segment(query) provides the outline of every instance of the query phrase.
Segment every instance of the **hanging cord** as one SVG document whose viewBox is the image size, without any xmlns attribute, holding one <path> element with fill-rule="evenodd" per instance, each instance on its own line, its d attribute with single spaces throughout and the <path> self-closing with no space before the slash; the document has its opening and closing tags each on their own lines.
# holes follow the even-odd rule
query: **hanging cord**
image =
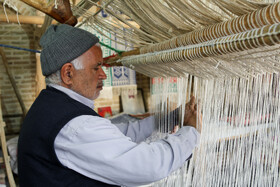
<svg viewBox="0 0 280 187">
<path fill-rule="evenodd" d="M 16 6 L 12 4 L 9 0 L 5 0 L 3 3 L 4 12 L 8 23 L 9 23 L 9 21 L 6 11 L 5 7 L 6 5 L 10 8 L 14 9 L 17 13 L 16 15 L 17 17 L 18 24 L 21 25 L 19 19 L 19 15 L 18 17 L 19 12 Z"/>
</svg>

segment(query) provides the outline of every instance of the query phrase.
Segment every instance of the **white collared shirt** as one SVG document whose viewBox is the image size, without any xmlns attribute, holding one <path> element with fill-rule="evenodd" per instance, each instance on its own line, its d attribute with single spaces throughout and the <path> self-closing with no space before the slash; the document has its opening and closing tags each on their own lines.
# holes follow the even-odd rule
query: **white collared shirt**
<svg viewBox="0 0 280 187">
<path fill-rule="evenodd" d="M 194 148 L 199 143 L 199 133 L 192 127 L 183 127 L 177 133 L 168 135 L 166 138 L 147 144 L 149 143 L 142 142 L 153 133 L 155 126 L 153 117 L 149 117 L 138 121 L 119 124 L 112 124 L 110 120 L 96 116 L 82 115 L 70 120 L 61 130 L 57 136 L 54 143 L 55 151 L 60 162 L 65 166 L 77 172 L 90 178 L 110 184 L 128 186 L 139 186 L 157 181 L 167 176 L 173 171 L 182 166 L 185 161 L 191 154 Z M 60 86 L 51 84 L 51 86 L 65 93 L 72 98 L 93 109 L 94 109 L 94 101 L 86 98 L 67 88 Z"/>
</svg>

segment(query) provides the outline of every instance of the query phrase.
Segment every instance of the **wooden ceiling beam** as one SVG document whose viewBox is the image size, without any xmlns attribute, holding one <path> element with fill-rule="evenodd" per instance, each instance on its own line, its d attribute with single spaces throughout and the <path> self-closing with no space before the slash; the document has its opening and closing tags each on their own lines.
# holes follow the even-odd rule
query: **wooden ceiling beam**
<svg viewBox="0 0 280 187">
<path fill-rule="evenodd" d="M 43 0 L 20 0 L 23 2 L 33 7 L 34 8 L 43 12 L 50 16 L 56 20 L 61 23 L 69 24 L 70 25 L 75 26 L 77 22 L 77 19 L 73 16 L 69 0 L 64 0 L 58 1 L 57 5 L 54 0 L 49 1 L 47 2 Z"/>
</svg>

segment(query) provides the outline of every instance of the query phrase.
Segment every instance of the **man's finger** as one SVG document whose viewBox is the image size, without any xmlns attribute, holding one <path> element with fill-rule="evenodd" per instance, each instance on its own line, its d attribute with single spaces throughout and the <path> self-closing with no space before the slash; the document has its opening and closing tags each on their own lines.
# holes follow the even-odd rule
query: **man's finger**
<svg viewBox="0 0 280 187">
<path fill-rule="evenodd" d="M 196 97 L 192 96 L 190 102 L 190 110 L 193 110 L 191 111 L 195 110 L 195 98 Z"/>
<path fill-rule="evenodd" d="M 189 101 L 190 105 L 194 105 L 195 103 L 195 97 L 193 96 L 191 96 L 190 103 Z"/>
</svg>

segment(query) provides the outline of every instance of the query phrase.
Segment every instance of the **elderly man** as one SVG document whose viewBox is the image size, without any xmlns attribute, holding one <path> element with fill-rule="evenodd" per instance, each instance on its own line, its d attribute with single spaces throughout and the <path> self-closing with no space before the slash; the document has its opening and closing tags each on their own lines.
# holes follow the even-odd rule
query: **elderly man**
<svg viewBox="0 0 280 187">
<path fill-rule="evenodd" d="M 94 110 L 94 101 L 99 95 L 103 85 L 102 81 L 107 78 L 102 68 L 103 58 L 98 38 L 87 31 L 62 24 L 58 26 L 51 25 L 41 39 L 40 43 L 42 47 L 41 62 L 43 74 L 46 76 L 47 88 L 42 91 L 31 107 L 23 123 L 19 139 L 18 157 L 19 181 L 21 187 L 40 186 L 52 187 L 71 186 L 137 186 L 150 183 L 161 179 L 167 176 L 173 171 L 179 168 L 191 154 L 199 139 L 199 135 L 195 128 L 188 126 L 181 128 L 177 133 L 169 135 L 165 138 L 148 144 L 142 141 L 153 133 L 155 125 L 152 116 L 130 124 L 113 125 L 110 121 L 99 116 Z M 185 123 L 195 126 L 196 113 L 192 109 L 185 119 Z M 192 100 L 190 108 L 194 108 L 194 100 Z"/>
</svg>

